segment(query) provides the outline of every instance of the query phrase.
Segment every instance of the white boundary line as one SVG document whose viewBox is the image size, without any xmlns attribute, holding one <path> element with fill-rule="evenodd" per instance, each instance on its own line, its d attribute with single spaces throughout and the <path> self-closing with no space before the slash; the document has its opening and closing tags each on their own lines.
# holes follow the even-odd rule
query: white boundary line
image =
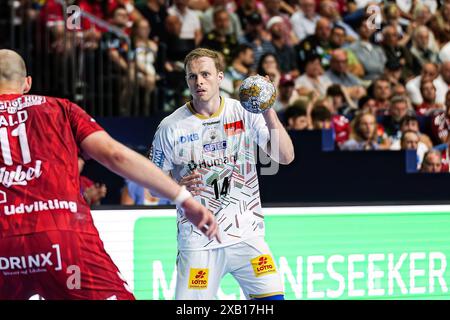
<svg viewBox="0 0 450 320">
<path fill-rule="evenodd" d="M 264 215 L 269 216 L 292 215 L 357 215 L 378 214 L 427 213 L 433 213 L 446 212 L 450 213 L 450 205 L 405 205 L 391 206 L 337 206 L 329 207 L 296 207 L 262 208 Z M 120 209 L 118 210 L 99 210 L 95 211 L 97 216 L 105 217 L 105 215 L 117 215 L 118 213 L 130 217 L 153 217 L 157 218 L 164 217 L 176 217 L 176 209 Z"/>
</svg>

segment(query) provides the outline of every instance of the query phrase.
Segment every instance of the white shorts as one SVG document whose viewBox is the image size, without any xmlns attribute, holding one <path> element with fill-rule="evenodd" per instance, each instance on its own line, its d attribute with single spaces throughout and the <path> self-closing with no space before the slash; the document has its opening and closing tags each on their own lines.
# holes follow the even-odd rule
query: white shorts
<svg viewBox="0 0 450 320">
<path fill-rule="evenodd" d="M 185 300 L 214 299 L 219 287 L 221 279 L 229 272 L 236 279 L 247 299 L 263 298 L 271 296 L 284 294 L 281 278 L 270 250 L 263 237 L 257 237 L 229 246 L 215 249 L 194 251 L 179 250 L 177 260 L 177 278 L 175 299 L 180 300 Z"/>
</svg>

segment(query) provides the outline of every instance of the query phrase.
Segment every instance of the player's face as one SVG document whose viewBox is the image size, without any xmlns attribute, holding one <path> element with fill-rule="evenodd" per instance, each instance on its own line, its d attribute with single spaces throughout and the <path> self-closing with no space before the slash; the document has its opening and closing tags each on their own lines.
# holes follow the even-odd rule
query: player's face
<svg viewBox="0 0 450 320">
<path fill-rule="evenodd" d="M 224 76 L 222 72 L 218 72 L 213 59 L 208 57 L 201 57 L 190 62 L 187 68 L 187 83 L 194 100 L 209 101 L 213 98 L 219 96 L 219 86 Z"/>
</svg>

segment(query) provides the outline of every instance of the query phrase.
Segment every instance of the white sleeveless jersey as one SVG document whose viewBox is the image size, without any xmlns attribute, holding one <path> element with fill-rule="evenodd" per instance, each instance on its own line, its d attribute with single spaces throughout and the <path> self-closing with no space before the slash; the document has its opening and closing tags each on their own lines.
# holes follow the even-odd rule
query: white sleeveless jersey
<svg viewBox="0 0 450 320">
<path fill-rule="evenodd" d="M 154 138 L 150 154 L 152 161 L 165 172 L 170 172 L 173 178 L 178 181 L 183 177 L 190 174 L 194 171 L 201 174 L 205 190 L 195 198 L 215 214 L 219 226 L 222 243 L 209 239 L 186 219 L 181 209 L 177 207 L 178 246 L 179 250 L 204 250 L 227 246 L 254 237 L 264 235 L 264 225 L 256 166 L 256 143 L 265 150 L 269 137 L 269 131 L 262 115 L 249 113 L 241 106 L 239 101 L 221 97 L 220 109 L 210 117 L 197 114 L 189 102 L 164 119 L 159 126 Z"/>
</svg>

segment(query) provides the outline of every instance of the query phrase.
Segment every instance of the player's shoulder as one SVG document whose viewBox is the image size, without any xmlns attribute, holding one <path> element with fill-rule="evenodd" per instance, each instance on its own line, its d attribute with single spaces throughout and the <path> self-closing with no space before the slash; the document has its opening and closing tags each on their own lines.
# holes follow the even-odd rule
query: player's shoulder
<svg viewBox="0 0 450 320">
<path fill-rule="evenodd" d="M 251 126 L 258 122 L 262 116 L 261 114 L 257 114 L 246 111 L 242 106 L 239 100 L 232 98 L 224 98 L 225 109 L 224 116 L 226 117 L 230 116 L 236 119 L 242 119 L 246 125 Z"/>
<path fill-rule="evenodd" d="M 240 104 L 240 101 L 236 99 L 228 97 L 222 97 L 224 100 L 225 107 L 230 106 L 234 108 L 242 108 Z"/>
<path fill-rule="evenodd" d="M 247 112 L 245 112 L 245 109 L 241 106 L 240 101 L 233 98 L 224 97 L 224 106 L 225 112 L 222 114 L 225 116 L 232 114 L 236 115 L 240 117 L 244 117 Z"/>
<path fill-rule="evenodd" d="M 159 125 L 159 128 L 168 128 L 173 127 L 180 123 L 180 121 L 181 121 L 185 120 L 191 116 L 191 112 L 189 110 L 187 106 L 187 104 L 185 104 L 177 109 L 169 115 L 164 118 Z"/>
</svg>

